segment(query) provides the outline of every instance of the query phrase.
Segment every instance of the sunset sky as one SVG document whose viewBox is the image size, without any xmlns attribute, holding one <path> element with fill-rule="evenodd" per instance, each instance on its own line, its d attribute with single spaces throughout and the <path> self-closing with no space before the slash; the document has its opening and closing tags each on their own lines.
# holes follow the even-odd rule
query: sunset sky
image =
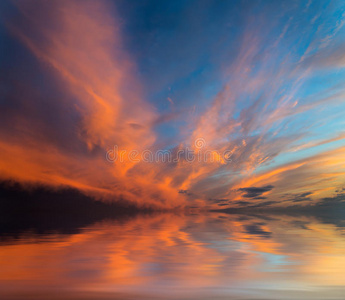
<svg viewBox="0 0 345 300">
<path fill-rule="evenodd" d="M 25 187 L 43 185 L 53 189 L 68 187 L 75 188 L 88 195 L 106 201 L 129 201 L 139 205 L 164 208 L 199 207 L 216 208 L 239 207 L 284 207 L 293 205 L 306 206 L 330 199 L 344 199 L 345 187 L 345 1 L 66 1 L 14 1 L 0 1 L 0 180 L 20 182 Z M 187 161 L 185 157 L 176 159 L 178 152 L 189 148 L 195 154 L 208 152 L 213 159 Z M 174 159 L 170 161 L 145 161 L 142 154 L 167 150 Z M 115 149 L 123 153 L 123 161 L 106 159 Z M 138 153 L 135 160 L 127 154 Z"/>
</svg>

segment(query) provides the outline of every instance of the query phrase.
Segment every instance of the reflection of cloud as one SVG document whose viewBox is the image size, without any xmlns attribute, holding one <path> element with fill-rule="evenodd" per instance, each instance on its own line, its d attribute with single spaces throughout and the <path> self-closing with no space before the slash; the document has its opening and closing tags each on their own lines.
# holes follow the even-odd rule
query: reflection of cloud
<svg viewBox="0 0 345 300">
<path fill-rule="evenodd" d="M 262 225 L 265 225 L 265 223 L 252 223 L 254 224 L 246 225 L 245 228 L 245 232 L 253 235 L 257 235 L 262 237 L 267 238 L 271 237 L 272 232 L 267 231 L 262 228 Z"/>
<path fill-rule="evenodd" d="M 309 229 L 308 226 L 309 222 L 305 221 L 301 221 L 297 220 L 295 221 L 291 221 L 291 224 L 295 227 L 308 230 Z"/>
<path fill-rule="evenodd" d="M 61 234 L 37 235 L 27 232 L 15 240 L 0 245 L 0 263 L 1 296 L 7 299 L 14 299 L 4 296 L 23 294 L 37 300 L 39 295 L 46 299 L 58 289 L 61 299 L 77 298 L 96 299 L 115 299 L 120 294 L 119 298 L 124 299 L 146 298 L 151 299 L 170 299 L 171 294 L 180 299 L 212 299 L 216 295 L 225 299 L 253 299 L 253 294 L 260 295 L 262 299 L 286 299 L 287 293 L 290 299 L 343 299 L 339 289 L 345 285 L 343 271 L 345 266 L 344 251 L 344 240 L 341 230 L 332 224 L 322 223 L 313 217 L 299 216 L 273 216 L 230 215 L 221 214 L 193 215 L 164 214 L 140 215 L 124 220 L 106 220 L 85 228 L 81 232 L 70 234 Z"/>
</svg>

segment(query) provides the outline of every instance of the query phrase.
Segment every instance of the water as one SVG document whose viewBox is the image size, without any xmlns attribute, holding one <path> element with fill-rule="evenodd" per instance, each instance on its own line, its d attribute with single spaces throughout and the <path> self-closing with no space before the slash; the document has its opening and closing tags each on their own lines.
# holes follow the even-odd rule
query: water
<svg viewBox="0 0 345 300">
<path fill-rule="evenodd" d="M 103 220 L 81 228 L 73 228 L 70 232 L 55 230 L 39 234 L 35 229 L 3 233 L 0 248 L 0 299 L 210 299 L 345 299 L 345 230 L 343 221 L 307 216 L 260 215 L 253 216 L 216 213 L 209 213 L 192 215 L 159 213 L 134 216 L 119 220 Z"/>
</svg>

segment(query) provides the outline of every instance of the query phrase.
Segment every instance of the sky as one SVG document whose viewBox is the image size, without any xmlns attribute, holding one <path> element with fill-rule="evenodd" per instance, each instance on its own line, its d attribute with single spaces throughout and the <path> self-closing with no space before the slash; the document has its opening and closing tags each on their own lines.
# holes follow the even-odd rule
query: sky
<svg viewBox="0 0 345 300">
<path fill-rule="evenodd" d="M 53 189 L 74 188 L 103 201 L 126 201 L 140 205 L 161 208 L 201 207 L 214 208 L 241 207 L 284 207 L 294 205 L 305 206 L 344 195 L 345 166 L 343 155 L 345 148 L 344 114 L 345 77 L 345 3 L 341 1 L 67 1 L 16 1 L 4 0 L 0 5 L 0 180 L 20 182 L 24 187 L 43 185 Z"/>
</svg>

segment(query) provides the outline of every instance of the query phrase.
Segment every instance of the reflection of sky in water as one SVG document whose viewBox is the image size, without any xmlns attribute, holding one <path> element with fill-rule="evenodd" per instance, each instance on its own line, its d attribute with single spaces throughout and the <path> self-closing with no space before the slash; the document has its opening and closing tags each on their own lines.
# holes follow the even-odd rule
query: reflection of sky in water
<svg viewBox="0 0 345 300">
<path fill-rule="evenodd" d="M 320 222 L 316 218 L 284 216 L 256 217 L 235 215 L 213 214 L 198 216 L 188 216 L 168 214 L 159 214 L 129 218 L 126 222 L 104 221 L 85 228 L 74 234 L 53 234 L 43 236 L 27 233 L 17 238 L 8 238 L 1 244 L 0 259 L 1 266 L 0 274 L 1 294 L 10 299 L 18 299 L 24 295 L 39 299 L 53 295 L 58 289 L 60 296 L 56 295 L 56 299 L 108 299 L 166 298 L 173 297 L 196 298 L 235 297 L 239 299 L 309 299 L 343 299 L 344 286 L 345 250 L 344 228 Z"/>
</svg>

